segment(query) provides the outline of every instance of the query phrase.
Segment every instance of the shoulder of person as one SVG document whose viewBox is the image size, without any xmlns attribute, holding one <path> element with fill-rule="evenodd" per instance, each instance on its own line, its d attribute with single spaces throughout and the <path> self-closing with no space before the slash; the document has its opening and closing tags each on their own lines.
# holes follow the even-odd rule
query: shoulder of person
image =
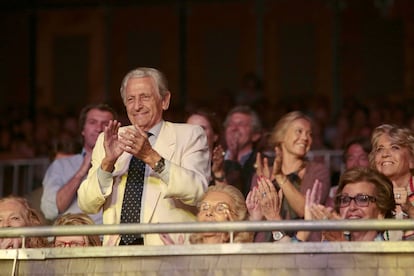
<svg viewBox="0 0 414 276">
<path fill-rule="evenodd" d="M 62 165 L 75 162 L 79 162 L 78 161 L 83 159 L 83 158 L 81 153 L 77 153 L 79 154 L 75 154 L 63 156 L 54 159 L 51 165 Z"/>
<path fill-rule="evenodd" d="M 168 128 L 170 127 L 175 128 L 178 132 L 180 131 L 184 131 L 199 132 L 204 133 L 204 131 L 202 127 L 198 125 L 194 125 L 185 123 L 174 123 L 166 121 L 164 123 L 164 127 Z"/>
<path fill-rule="evenodd" d="M 328 170 L 328 168 L 323 162 L 313 161 L 308 161 L 306 165 L 306 170 L 309 171 L 315 171 L 324 170 Z"/>
</svg>

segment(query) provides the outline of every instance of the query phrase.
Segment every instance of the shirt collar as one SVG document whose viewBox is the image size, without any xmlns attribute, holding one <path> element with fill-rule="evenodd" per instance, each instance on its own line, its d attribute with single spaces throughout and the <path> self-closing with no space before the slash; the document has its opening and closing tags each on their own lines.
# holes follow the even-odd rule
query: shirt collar
<svg viewBox="0 0 414 276">
<path fill-rule="evenodd" d="M 253 151 L 251 150 L 240 158 L 240 162 L 239 163 L 243 166 L 249 158 L 251 154 Z M 227 150 L 225 156 L 225 158 L 223 159 L 228 160 L 230 157 L 230 151 Z"/>
<path fill-rule="evenodd" d="M 164 121 L 165 120 L 162 120 L 159 122 L 148 131 L 148 132 L 152 134 L 149 138 L 149 139 L 152 145 L 155 142 L 160 133 L 162 125 L 163 125 Z"/>
</svg>

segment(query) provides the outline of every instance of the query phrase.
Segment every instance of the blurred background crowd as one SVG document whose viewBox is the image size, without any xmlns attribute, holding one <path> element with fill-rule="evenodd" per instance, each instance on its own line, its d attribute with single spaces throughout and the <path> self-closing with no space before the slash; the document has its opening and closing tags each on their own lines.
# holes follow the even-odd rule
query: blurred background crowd
<svg viewBox="0 0 414 276">
<path fill-rule="evenodd" d="M 312 150 L 341 150 L 350 139 L 356 137 L 370 137 L 372 130 L 377 126 L 383 123 L 395 124 L 414 129 L 414 111 L 410 102 L 394 104 L 377 102 L 365 103 L 358 102 L 353 99 L 347 99 L 337 115 L 333 114 L 324 99 L 318 99 L 300 102 L 289 105 L 281 105 L 273 107 L 268 106 L 263 95 L 257 94 L 257 101 L 246 102 L 240 99 L 243 95 L 240 93 L 230 94 L 227 101 L 213 106 L 205 106 L 190 104 L 180 110 L 174 109 L 168 111 L 167 116 L 176 122 L 184 122 L 188 114 L 199 108 L 210 110 L 215 113 L 220 122 L 223 122 L 226 114 L 232 107 L 238 104 L 249 104 L 259 114 L 264 126 L 264 138 L 281 116 L 292 110 L 301 110 L 313 119 L 313 139 Z M 79 110 L 59 111 L 48 109 L 38 110 L 35 117 L 31 117 L 23 110 L 11 108 L 2 112 L 0 124 L 0 159 L 22 159 L 40 157 L 48 157 L 52 159 L 58 154 L 69 154 L 78 153 L 82 146 L 78 118 Z M 121 114 L 120 120 L 124 125 L 128 123 L 127 119 L 123 114 L 122 106 L 116 110 Z"/>
</svg>

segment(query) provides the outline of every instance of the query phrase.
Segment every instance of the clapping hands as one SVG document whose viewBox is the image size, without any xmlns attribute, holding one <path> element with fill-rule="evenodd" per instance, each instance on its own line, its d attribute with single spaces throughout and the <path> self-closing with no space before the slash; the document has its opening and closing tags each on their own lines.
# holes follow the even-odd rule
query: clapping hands
<svg viewBox="0 0 414 276">
<path fill-rule="evenodd" d="M 281 220 L 280 213 L 281 205 L 283 197 L 282 191 L 277 192 L 273 184 L 269 178 L 263 176 L 259 176 L 257 180 L 257 185 L 248 195 L 246 199 L 246 203 L 250 216 L 250 220 L 261 220 L 263 217 L 267 220 Z"/>
</svg>

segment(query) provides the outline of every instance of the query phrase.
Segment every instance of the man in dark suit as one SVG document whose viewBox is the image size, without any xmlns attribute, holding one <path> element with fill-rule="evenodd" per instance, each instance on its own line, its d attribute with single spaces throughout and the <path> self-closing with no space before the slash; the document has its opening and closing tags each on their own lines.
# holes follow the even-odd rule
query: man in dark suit
<svg viewBox="0 0 414 276">
<path fill-rule="evenodd" d="M 254 110 L 247 106 L 237 106 L 228 112 L 224 125 L 225 127 L 225 137 L 227 148 L 225 155 L 224 168 L 225 177 L 228 183 L 239 188 L 246 197 L 250 189 L 251 181 L 255 171 L 254 163 L 255 164 L 257 152 L 254 145 L 260 140 L 262 127 L 260 119 Z"/>
</svg>

